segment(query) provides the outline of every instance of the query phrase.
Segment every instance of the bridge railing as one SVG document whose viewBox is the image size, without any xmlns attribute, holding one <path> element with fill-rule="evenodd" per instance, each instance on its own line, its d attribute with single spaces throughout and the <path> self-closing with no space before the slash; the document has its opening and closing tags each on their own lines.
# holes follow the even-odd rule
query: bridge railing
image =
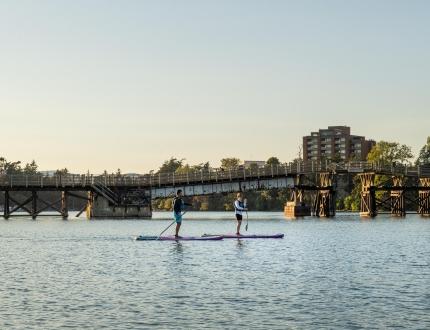
<svg viewBox="0 0 430 330">
<path fill-rule="evenodd" d="M 22 187 L 26 187 L 37 186 L 35 187 L 54 186 L 58 187 L 65 186 L 85 186 L 89 184 L 89 176 L 85 175 L 68 174 L 64 175 L 56 175 L 52 176 L 40 175 L 37 174 L 35 175 L 15 174 L 13 175 L 0 175 L 0 186 L 12 187 L 17 186 Z"/>
<path fill-rule="evenodd" d="M 358 173 L 365 171 L 374 171 L 381 174 L 392 175 L 430 176 L 430 165 L 408 166 L 401 164 L 390 164 L 363 162 L 351 162 L 340 164 L 325 162 L 294 162 L 285 164 L 245 167 L 241 166 L 230 169 L 217 169 L 211 168 L 193 169 L 171 173 L 154 173 L 142 175 L 95 175 L 87 174 L 81 175 L 73 174 L 53 175 L 55 176 L 18 174 L 14 175 L 0 175 L 0 187 L 88 187 L 95 184 L 102 184 L 109 187 L 122 186 L 151 187 L 170 185 L 174 186 L 192 183 L 197 183 L 240 180 L 249 180 L 262 178 L 286 176 L 301 173 L 305 174 L 322 172 L 322 171 Z"/>
</svg>

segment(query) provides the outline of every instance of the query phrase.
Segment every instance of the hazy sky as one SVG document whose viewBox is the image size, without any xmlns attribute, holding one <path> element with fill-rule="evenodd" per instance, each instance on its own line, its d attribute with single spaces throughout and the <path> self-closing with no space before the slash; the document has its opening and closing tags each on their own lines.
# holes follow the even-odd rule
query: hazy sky
<svg viewBox="0 0 430 330">
<path fill-rule="evenodd" d="M 416 154 L 430 132 L 430 1 L 233 1 L 177 1 L 44 1 L 0 0 L 0 155 L 12 160 L 37 161 L 43 170 L 67 167 L 75 172 L 113 170 L 120 168 L 125 172 L 145 172 L 158 166 L 171 156 L 185 158 L 192 164 L 208 160 L 216 167 L 220 158 L 234 156 L 244 159 L 264 160 L 274 154 L 285 162 L 295 157 L 303 135 L 329 125 L 350 125 L 353 133 L 378 140 L 394 140 L 410 145 Z"/>
</svg>

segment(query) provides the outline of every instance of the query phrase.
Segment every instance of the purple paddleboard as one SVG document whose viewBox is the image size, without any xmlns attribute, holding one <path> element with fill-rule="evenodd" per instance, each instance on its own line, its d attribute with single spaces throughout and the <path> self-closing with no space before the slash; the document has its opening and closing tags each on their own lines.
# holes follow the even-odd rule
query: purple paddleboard
<svg viewBox="0 0 430 330">
<path fill-rule="evenodd" d="M 135 240 L 140 241 L 157 241 L 155 240 L 164 241 L 208 241 L 221 240 L 224 238 L 221 236 L 215 236 L 217 235 L 206 237 L 202 237 L 184 236 L 180 237 L 170 236 L 160 236 L 162 237 L 156 236 L 144 236 L 143 235 L 136 237 Z"/>
<path fill-rule="evenodd" d="M 279 233 L 277 234 L 266 234 L 268 235 L 260 234 L 250 235 L 244 234 L 246 235 L 227 234 L 213 235 L 207 234 L 205 234 L 201 237 L 214 237 L 221 236 L 222 238 L 229 239 L 272 239 L 284 238 L 284 234 Z"/>
</svg>

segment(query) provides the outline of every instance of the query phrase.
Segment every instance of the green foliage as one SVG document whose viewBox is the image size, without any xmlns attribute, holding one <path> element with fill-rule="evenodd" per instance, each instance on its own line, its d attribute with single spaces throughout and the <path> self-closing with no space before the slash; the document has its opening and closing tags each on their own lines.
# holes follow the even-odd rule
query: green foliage
<svg viewBox="0 0 430 330">
<path fill-rule="evenodd" d="M 378 162 L 382 164 L 391 164 L 394 162 L 406 163 L 410 163 L 409 159 L 414 158 L 410 147 L 405 145 L 400 145 L 399 143 L 395 142 L 380 141 L 372 148 L 367 157 L 368 161 L 374 162 Z"/>
<path fill-rule="evenodd" d="M 427 139 L 427 143 L 421 148 L 419 155 L 415 163 L 417 164 L 415 165 L 424 164 L 430 164 L 430 135 Z"/>
<path fill-rule="evenodd" d="M 64 175 L 69 174 L 69 170 L 66 168 L 62 168 L 64 169 L 57 169 L 55 173 L 55 175 Z M 106 174 L 108 173 L 105 170 Z"/>
<path fill-rule="evenodd" d="M 241 162 L 240 159 L 236 158 L 224 158 L 222 159 L 221 160 L 221 168 L 226 169 L 233 169 L 239 166 Z"/>
<path fill-rule="evenodd" d="M 276 157 L 270 157 L 266 162 L 267 165 L 272 166 L 272 165 L 275 166 L 280 164 L 280 160 Z"/>
<path fill-rule="evenodd" d="M 273 190 L 261 191 L 253 191 L 245 192 L 244 194 L 248 201 L 248 204 L 252 210 L 278 211 L 283 209 L 286 201 L 289 197 L 288 189 L 271 189 Z M 197 211 L 234 211 L 234 206 L 233 204 L 236 198 L 236 193 L 229 193 L 227 194 L 219 194 L 204 196 L 185 197 L 189 203 L 193 204 L 192 210 Z M 169 211 L 171 211 L 172 199 L 168 198 L 169 199 L 162 199 L 155 201 L 153 205 L 155 209 Z"/>
<path fill-rule="evenodd" d="M 167 211 L 172 210 L 172 199 L 159 199 L 154 202 L 154 204 L 155 208 L 159 210 L 163 210 Z"/>
<path fill-rule="evenodd" d="M 182 164 L 176 169 L 175 173 L 182 174 L 184 174 L 190 171 L 196 171 L 207 170 L 210 168 L 210 164 L 209 162 L 203 163 L 196 165 L 190 166 L 189 164 L 185 164 L 184 166 L 183 161 L 185 160 L 181 160 Z"/>
<path fill-rule="evenodd" d="M 0 174 L 17 174 L 22 172 L 21 166 L 21 162 L 20 161 L 14 162 L 10 162 L 5 159 L 6 158 L 0 157 Z"/>
<path fill-rule="evenodd" d="M 410 146 L 402 145 L 396 142 L 379 141 L 372 149 L 369 153 L 367 159 L 372 162 L 376 162 L 383 165 L 390 165 L 395 162 L 404 163 L 410 163 L 410 159 L 413 157 Z M 350 195 L 343 200 L 345 210 L 356 211 L 360 211 L 361 195 L 361 184 L 358 176 L 354 178 L 354 188 Z M 390 178 L 378 174 L 375 178 L 375 185 L 382 185 L 386 181 Z M 384 199 L 387 193 L 382 191 L 376 191 L 376 197 L 380 199 Z"/>
<path fill-rule="evenodd" d="M 180 168 L 183 166 L 184 160 L 185 159 L 179 159 L 172 157 L 171 158 L 163 163 L 159 170 L 160 173 L 171 173 L 175 172 Z"/>
<path fill-rule="evenodd" d="M 192 167 L 188 164 L 184 164 L 186 165 L 182 165 L 176 168 L 175 173 L 180 174 L 184 174 L 192 170 Z"/>
<path fill-rule="evenodd" d="M 37 174 L 38 166 L 34 160 L 30 163 L 27 163 L 24 168 L 23 171 L 25 174 Z"/>
<path fill-rule="evenodd" d="M 344 210 L 345 206 L 344 208 L 344 200 L 340 199 L 336 200 L 336 210 Z"/>
<path fill-rule="evenodd" d="M 206 163 L 201 163 L 197 165 L 192 166 L 191 168 L 197 170 L 206 170 L 210 168 L 210 163 L 208 162 L 204 162 Z"/>
<path fill-rule="evenodd" d="M 12 175 L 13 174 L 27 174 L 29 175 L 38 173 L 38 166 L 34 160 L 30 163 L 26 163 L 23 169 L 21 166 L 21 161 L 11 162 L 7 161 L 4 157 L 0 157 L 0 174 Z"/>
<path fill-rule="evenodd" d="M 360 180 L 358 176 L 355 176 L 353 182 L 354 180 L 354 187 L 350 195 L 344 198 L 343 203 L 344 208 L 345 210 L 354 211 L 359 211 L 360 209 L 361 197 L 361 184 Z"/>
<path fill-rule="evenodd" d="M 345 211 L 346 210 L 353 211 L 359 211 L 360 209 L 360 202 L 359 198 L 358 200 L 351 195 L 350 195 L 346 197 L 345 198 L 343 202 Z"/>
</svg>

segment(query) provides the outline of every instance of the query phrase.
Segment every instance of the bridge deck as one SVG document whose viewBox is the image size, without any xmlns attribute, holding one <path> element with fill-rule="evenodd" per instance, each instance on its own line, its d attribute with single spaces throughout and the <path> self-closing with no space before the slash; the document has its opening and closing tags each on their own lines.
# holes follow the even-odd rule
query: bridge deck
<svg viewBox="0 0 430 330">
<path fill-rule="evenodd" d="M 336 164 L 307 162 L 309 163 L 292 163 L 275 166 L 268 166 L 252 168 L 245 168 L 241 167 L 229 170 L 215 169 L 191 170 L 179 173 L 155 173 L 140 175 L 79 175 L 71 174 L 50 176 L 38 175 L 0 175 L 0 191 L 11 190 L 91 190 L 95 184 L 101 184 L 111 188 L 115 187 L 124 189 L 136 187 L 141 188 L 173 187 L 178 186 L 227 182 L 237 182 L 251 180 L 292 177 L 301 174 L 309 175 L 323 172 L 344 173 L 354 173 L 373 172 L 386 175 L 402 175 L 414 177 L 430 177 L 430 166 L 420 166 L 416 167 L 400 165 L 382 166 L 374 163 L 362 162 L 351 162 L 343 164 Z"/>
</svg>

